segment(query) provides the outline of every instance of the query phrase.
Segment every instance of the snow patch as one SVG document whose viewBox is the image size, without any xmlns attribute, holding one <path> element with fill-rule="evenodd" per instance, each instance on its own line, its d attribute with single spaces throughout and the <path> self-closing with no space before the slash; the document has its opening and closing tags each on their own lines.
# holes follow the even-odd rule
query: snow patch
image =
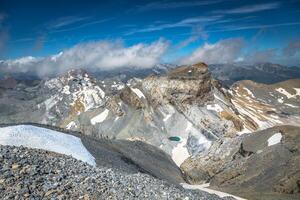
<svg viewBox="0 0 300 200">
<path fill-rule="evenodd" d="M 240 131 L 235 134 L 240 135 L 249 133 L 253 132 L 248 129 L 244 127 L 241 131 Z"/>
<path fill-rule="evenodd" d="M 73 121 L 71 121 L 66 127 L 66 129 L 71 129 L 72 127 L 76 127 L 76 123 Z"/>
<path fill-rule="evenodd" d="M 177 164 L 176 165 L 180 167 L 180 166 L 184 161 L 185 160 L 190 156 L 188 151 L 186 147 L 187 139 L 183 138 L 180 137 L 180 141 L 178 145 L 174 148 L 172 150 L 172 157 L 173 161 Z"/>
<path fill-rule="evenodd" d="M 198 140 L 198 144 L 203 146 L 204 149 L 209 149 L 211 145 L 212 142 L 205 137 L 202 133 L 199 133 L 198 129 L 194 128 L 192 123 L 188 121 L 187 124 L 187 126 L 185 130 L 187 135 L 191 134 L 195 136 Z"/>
<path fill-rule="evenodd" d="M 238 200 L 246 200 L 246 199 L 239 197 L 223 192 L 215 190 L 208 188 L 209 187 L 209 183 L 198 185 L 191 185 L 186 183 L 182 183 L 180 184 L 184 187 L 183 188 L 192 190 L 199 189 L 199 190 L 207 192 L 211 194 L 215 194 L 220 197 L 222 198 L 225 197 L 232 197 Z"/>
<path fill-rule="evenodd" d="M 276 133 L 268 139 L 268 146 L 270 146 L 280 143 L 282 138 L 282 134 L 280 133 Z"/>
<path fill-rule="evenodd" d="M 70 89 L 69 85 L 67 85 L 63 87 L 62 93 L 65 94 L 69 95 L 70 94 L 70 90 L 68 89 Z"/>
<path fill-rule="evenodd" d="M 283 102 L 283 97 L 280 98 L 276 100 L 280 103 L 283 103 L 284 101 Z"/>
<path fill-rule="evenodd" d="M 145 98 L 146 100 L 146 98 L 142 92 L 137 88 L 131 88 L 134 93 L 140 98 Z"/>
<path fill-rule="evenodd" d="M 300 88 L 294 88 L 294 89 L 296 92 L 296 94 L 291 94 L 284 89 L 282 88 L 277 88 L 276 91 L 284 95 L 289 99 L 292 98 L 297 98 L 295 97 L 300 96 Z"/>
<path fill-rule="evenodd" d="M 166 122 L 172 115 L 173 114 L 168 114 L 164 117 L 163 121 Z"/>
<path fill-rule="evenodd" d="M 293 108 L 298 108 L 300 106 L 296 106 L 291 104 L 285 103 L 285 105 L 286 105 Z"/>
<path fill-rule="evenodd" d="M 223 109 L 220 105 L 216 104 L 212 104 L 214 105 L 207 105 L 207 109 L 210 110 L 212 110 L 218 112 L 222 112 L 223 110 Z"/>
<path fill-rule="evenodd" d="M 242 89 L 246 90 L 249 95 L 253 98 L 255 98 L 254 94 L 247 88 L 245 87 Z"/>
<path fill-rule="evenodd" d="M 96 123 L 100 123 L 102 122 L 107 118 L 109 111 L 108 109 L 105 109 L 103 112 L 96 116 L 91 119 L 91 122 L 94 126 Z"/>
<path fill-rule="evenodd" d="M 60 132 L 44 128 L 32 126 L 33 125 L 17 125 L 15 126 L 11 126 L 0 128 L 0 144 L 2 145 L 23 146 L 27 147 L 32 148 L 42 149 L 62 154 L 69 155 L 79 160 L 86 162 L 91 165 L 96 166 L 95 159 L 87 150 L 82 143 L 80 138 Z"/>
</svg>

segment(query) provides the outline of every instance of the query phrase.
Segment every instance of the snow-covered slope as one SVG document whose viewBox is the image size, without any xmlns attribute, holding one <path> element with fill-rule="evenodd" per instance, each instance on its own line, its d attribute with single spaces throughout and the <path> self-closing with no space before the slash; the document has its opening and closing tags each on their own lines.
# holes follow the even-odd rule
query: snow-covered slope
<svg viewBox="0 0 300 200">
<path fill-rule="evenodd" d="M 240 118 L 244 119 L 244 126 L 249 130 L 260 130 L 271 127 L 277 125 L 289 124 L 292 125 L 298 125 L 300 122 L 300 79 L 292 79 L 290 80 L 269 85 L 265 84 L 260 84 L 249 80 L 245 81 L 241 81 L 234 84 L 230 91 L 231 95 L 231 101 L 236 109 L 238 110 Z"/>
<path fill-rule="evenodd" d="M 29 125 L 19 125 L 15 126 L 1 127 L 0 130 L 0 144 L 2 145 L 23 146 L 31 148 L 35 148 L 47 150 L 71 156 L 77 159 L 88 163 L 94 166 L 96 165 L 94 157 L 89 153 L 82 143 L 80 138 L 44 128 L 37 127 Z"/>
</svg>

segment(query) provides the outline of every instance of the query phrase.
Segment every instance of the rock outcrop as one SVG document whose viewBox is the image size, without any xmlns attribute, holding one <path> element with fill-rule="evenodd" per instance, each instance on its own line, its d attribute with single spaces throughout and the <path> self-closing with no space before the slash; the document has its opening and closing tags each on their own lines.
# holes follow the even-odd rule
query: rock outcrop
<svg viewBox="0 0 300 200">
<path fill-rule="evenodd" d="M 280 126 L 253 133 L 244 135 L 236 138 L 223 141 L 216 141 L 208 151 L 197 156 L 186 160 L 181 167 L 188 181 L 192 183 L 199 183 L 210 182 L 211 188 L 216 188 L 251 199 L 298 199 L 300 195 L 299 179 L 300 173 L 299 169 L 300 163 L 300 128 L 293 126 Z"/>
<path fill-rule="evenodd" d="M 206 102 L 213 99 L 212 92 L 212 80 L 207 65 L 203 63 L 193 65 L 189 66 L 184 66 L 170 71 L 167 75 L 158 77 L 154 76 L 150 76 L 143 81 L 143 86 L 148 92 L 150 98 L 154 105 L 161 105 L 169 103 L 177 105 L 184 104 L 193 104 L 202 105 Z"/>
</svg>

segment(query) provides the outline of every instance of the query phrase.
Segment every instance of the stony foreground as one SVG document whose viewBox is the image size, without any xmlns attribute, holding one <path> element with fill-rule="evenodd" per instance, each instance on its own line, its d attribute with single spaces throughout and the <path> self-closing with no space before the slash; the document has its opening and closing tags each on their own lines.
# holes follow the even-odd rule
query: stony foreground
<svg viewBox="0 0 300 200">
<path fill-rule="evenodd" d="M 213 200 L 222 199 L 214 195 L 198 191 L 185 190 L 174 186 L 145 174 L 140 173 L 132 174 L 127 174 L 123 172 L 106 168 L 94 168 L 85 163 L 67 156 L 41 150 L 34 149 L 30 149 L 22 147 L 0 146 L 0 199 L 93 199 L 190 199 Z"/>
</svg>

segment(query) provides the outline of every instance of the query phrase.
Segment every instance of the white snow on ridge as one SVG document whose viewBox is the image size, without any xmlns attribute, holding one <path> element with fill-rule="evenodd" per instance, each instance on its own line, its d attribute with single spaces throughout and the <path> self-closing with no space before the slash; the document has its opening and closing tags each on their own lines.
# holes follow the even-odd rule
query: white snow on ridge
<svg viewBox="0 0 300 200">
<path fill-rule="evenodd" d="M 209 183 L 198 185 L 190 185 L 186 183 L 181 183 L 181 184 L 183 188 L 192 190 L 199 189 L 199 190 L 207 192 L 211 194 L 215 194 L 220 197 L 222 198 L 225 197 L 232 197 L 238 200 L 246 200 L 246 199 L 239 197 L 223 192 L 215 190 L 208 188 L 210 184 Z"/>
<path fill-rule="evenodd" d="M 142 97 L 146 99 L 146 98 L 142 92 L 140 92 L 142 91 L 137 88 L 131 88 L 134 93 L 140 98 L 142 98 Z"/>
<path fill-rule="evenodd" d="M 296 92 L 295 96 L 296 94 L 296 96 L 300 96 L 300 88 L 294 88 L 294 89 Z"/>
<path fill-rule="evenodd" d="M 66 127 L 66 129 L 71 129 L 72 127 L 76 127 L 76 123 L 73 121 L 71 121 Z"/>
<path fill-rule="evenodd" d="M 280 143 L 282 138 L 282 134 L 280 133 L 275 133 L 275 134 L 271 136 L 268 140 L 268 146 L 270 146 Z"/>
<path fill-rule="evenodd" d="M 282 88 L 277 88 L 276 91 L 284 95 L 289 99 L 292 98 L 297 98 L 295 97 L 300 96 L 300 88 L 294 88 L 294 89 L 296 92 L 296 94 L 290 94 L 289 92 Z"/>
<path fill-rule="evenodd" d="M 223 110 L 223 109 L 220 105 L 216 104 L 212 105 L 207 105 L 207 109 L 210 110 L 212 110 L 218 112 L 222 112 Z"/>
<path fill-rule="evenodd" d="M 243 87 L 244 91 L 245 89 L 249 95 L 253 98 L 255 98 L 254 94 L 250 91 L 252 90 L 247 89 L 249 88 Z"/>
<path fill-rule="evenodd" d="M 297 108 L 300 106 L 296 106 L 291 104 L 286 103 L 284 104 L 290 107 Z"/>
<path fill-rule="evenodd" d="M 87 150 L 82 143 L 80 138 L 60 132 L 44 128 L 34 126 L 30 125 L 18 125 L 5 127 L 0 128 L 0 144 L 2 145 L 23 146 L 27 147 L 32 148 L 42 149 L 62 154 L 69 155 L 79 160 L 86 162 L 91 165 L 96 166 L 95 159 Z"/>
<path fill-rule="evenodd" d="M 103 112 L 96 116 L 91 119 L 91 122 L 94 126 L 96 123 L 100 123 L 104 121 L 108 115 L 109 114 L 109 110 L 107 109 L 106 108 Z"/>
<path fill-rule="evenodd" d="M 172 115 L 173 114 L 168 114 L 164 117 L 163 121 L 166 122 Z"/>
</svg>

